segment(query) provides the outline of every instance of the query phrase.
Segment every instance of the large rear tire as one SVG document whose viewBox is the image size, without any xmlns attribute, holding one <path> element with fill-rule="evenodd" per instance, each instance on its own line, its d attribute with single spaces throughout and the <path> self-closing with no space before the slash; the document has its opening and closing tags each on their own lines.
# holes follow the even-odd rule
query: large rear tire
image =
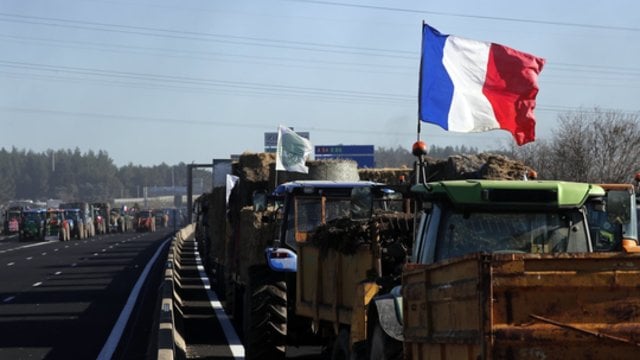
<svg viewBox="0 0 640 360">
<path fill-rule="evenodd" d="M 284 359 L 286 351 L 287 323 L 287 289 L 284 274 L 271 271 L 266 266 L 254 266 L 249 269 L 249 283 L 245 292 L 243 308 L 244 308 L 243 325 L 246 355 L 248 360 L 259 359 Z"/>
</svg>

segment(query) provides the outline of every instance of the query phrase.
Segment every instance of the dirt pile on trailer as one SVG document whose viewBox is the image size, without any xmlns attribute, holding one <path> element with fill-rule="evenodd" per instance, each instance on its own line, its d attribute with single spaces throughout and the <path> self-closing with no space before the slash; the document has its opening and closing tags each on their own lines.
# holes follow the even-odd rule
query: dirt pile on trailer
<svg viewBox="0 0 640 360">
<path fill-rule="evenodd" d="M 411 239 L 413 232 L 413 215 L 409 213 L 389 212 L 379 212 L 370 219 L 366 221 L 355 221 L 348 217 L 335 219 L 330 221 L 326 224 L 319 226 L 317 230 L 311 235 L 311 243 L 320 248 L 321 255 L 326 255 L 329 249 L 334 249 L 346 255 L 351 255 L 355 254 L 358 247 L 363 246 L 380 246 L 384 248 L 388 245 L 394 243 L 399 242 L 405 250 L 411 247 Z"/>
<path fill-rule="evenodd" d="M 446 180 L 471 179 L 491 179 L 514 180 L 521 180 L 528 171 L 532 169 L 521 162 L 508 158 L 502 155 L 483 153 L 475 155 L 458 155 L 452 156 L 443 161 L 428 162 L 427 176 L 429 181 Z"/>
<path fill-rule="evenodd" d="M 470 155 L 453 155 L 446 159 L 436 159 L 427 157 L 425 160 L 427 164 L 426 172 L 428 181 L 472 179 L 489 179 L 520 180 L 532 169 L 520 161 L 514 160 L 502 155 L 485 153 Z M 359 169 L 360 179 L 373 181 L 393 185 L 410 181 L 414 181 L 412 175 L 413 168 L 399 168 Z"/>
</svg>

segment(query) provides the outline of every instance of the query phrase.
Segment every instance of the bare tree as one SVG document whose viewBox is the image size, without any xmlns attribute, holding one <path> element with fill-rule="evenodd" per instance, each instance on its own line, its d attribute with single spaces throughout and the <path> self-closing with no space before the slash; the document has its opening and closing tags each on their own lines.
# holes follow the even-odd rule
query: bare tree
<svg viewBox="0 0 640 360">
<path fill-rule="evenodd" d="M 548 179 L 557 178 L 558 169 L 553 166 L 552 158 L 553 156 L 549 142 L 543 139 L 539 139 L 534 142 L 529 143 L 523 146 L 517 146 L 514 142 L 511 146 L 507 154 L 508 155 L 513 158 L 521 161 L 532 168 L 535 169 L 540 179 Z"/>
<path fill-rule="evenodd" d="M 561 114 L 558 119 L 559 125 L 554 135 L 550 141 L 540 140 L 521 148 L 512 149 L 513 156 L 534 168 L 539 172 L 541 178 L 598 183 L 618 183 L 631 182 L 636 171 L 640 170 L 640 157 L 638 156 L 640 147 L 640 114 L 595 108 L 591 110 L 582 110 Z"/>
</svg>

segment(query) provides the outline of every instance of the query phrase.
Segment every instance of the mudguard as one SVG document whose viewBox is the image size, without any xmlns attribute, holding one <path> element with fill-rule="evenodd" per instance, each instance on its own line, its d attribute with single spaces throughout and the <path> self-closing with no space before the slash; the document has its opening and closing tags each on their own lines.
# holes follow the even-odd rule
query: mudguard
<svg viewBox="0 0 640 360">
<path fill-rule="evenodd" d="M 388 293 L 376 297 L 373 301 L 376 306 L 378 317 L 378 322 L 387 335 L 398 341 L 404 341 L 403 328 L 403 314 L 402 303 L 401 286 L 396 286 Z"/>
<path fill-rule="evenodd" d="M 265 251 L 265 255 L 269 266 L 273 271 L 280 272 L 297 272 L 297 254 L 291 250 L 283 248 L 266 248 Z"/>
</svg>

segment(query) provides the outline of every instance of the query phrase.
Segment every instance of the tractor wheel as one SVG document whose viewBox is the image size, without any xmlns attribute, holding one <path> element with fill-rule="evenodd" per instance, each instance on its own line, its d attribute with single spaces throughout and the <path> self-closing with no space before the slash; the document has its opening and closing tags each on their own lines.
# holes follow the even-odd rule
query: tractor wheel
<svg viewBox="0 0 640 360">
<path fill-rule="evenodd" d="M 245 348 L 248 360 L 259 359 L 284 359 L 286 350 L 287 324 L 287 289 L 284 274 L 274 272 L 263 266 L 254 266 L 249 269 L 249 283 L 245 291 L 243 309 L 243 324 Z"/>
</svg>

